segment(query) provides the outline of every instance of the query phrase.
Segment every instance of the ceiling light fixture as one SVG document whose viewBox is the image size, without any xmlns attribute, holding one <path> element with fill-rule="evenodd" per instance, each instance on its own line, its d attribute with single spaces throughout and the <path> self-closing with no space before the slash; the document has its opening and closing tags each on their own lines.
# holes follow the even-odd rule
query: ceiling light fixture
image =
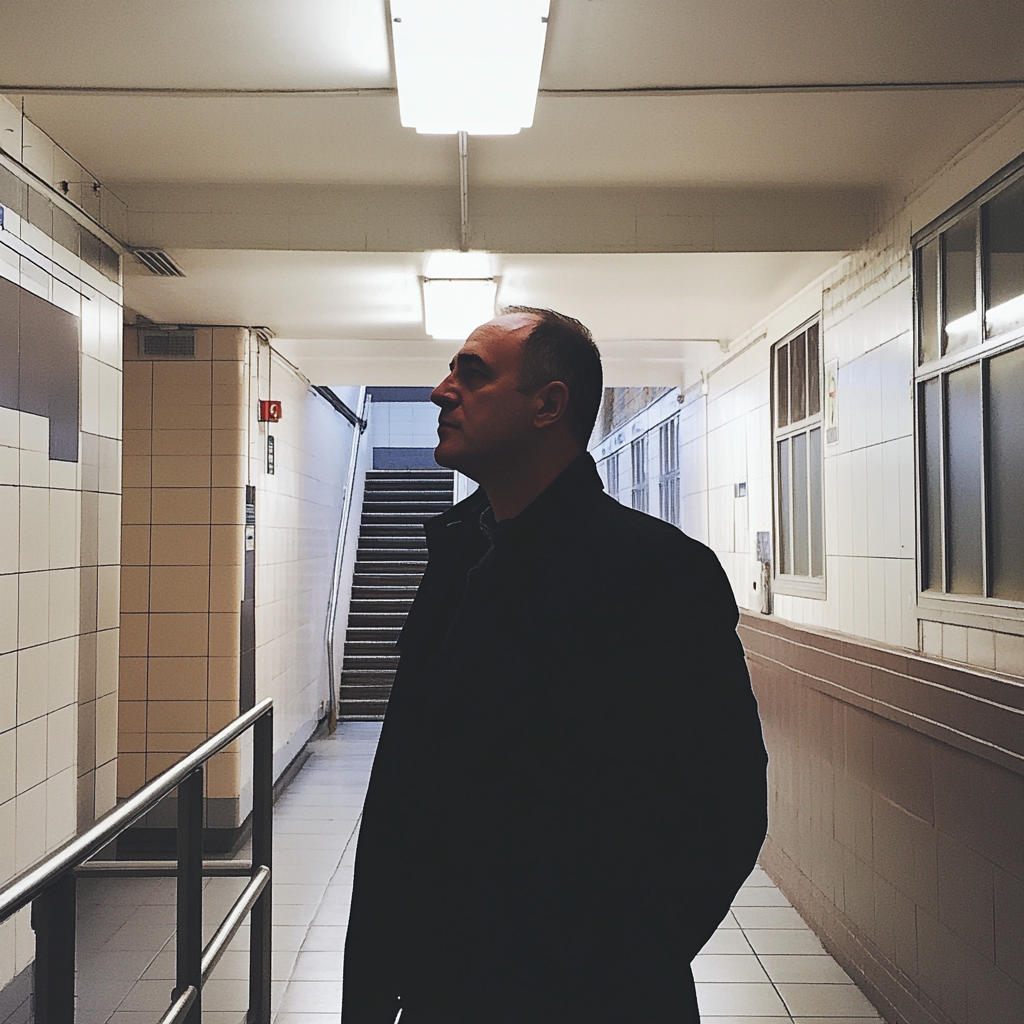
<svg viewBox="0 0 1024 1024">
<path fill-rule="evenodd" d="M 512 135 L 533 123 L 546 34 L 549 0 L 391 0 L 390 7 L 401 123 L 425 134 L 443 134 Z"/>
<path fill-rule="evenodd" d="M 422 278 L 425 330 L 431 337 L 440 340 L 463 340 L 477 327 L 493 318 L 497 287 L 497 281 L 493 278 Z"/>
</svg>

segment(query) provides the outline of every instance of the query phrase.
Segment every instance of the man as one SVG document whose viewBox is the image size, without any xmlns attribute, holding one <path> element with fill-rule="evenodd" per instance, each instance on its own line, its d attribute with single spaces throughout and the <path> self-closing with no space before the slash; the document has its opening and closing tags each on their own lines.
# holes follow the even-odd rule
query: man
<svg viewBox="0 0 1024 1024">
<path fill-rule="evenodd" d="M 345 961 L 342 1024 L 391 1024 L 401 1009 L 403 1024 L 659 1024 L 699 1020 L 689 963 L 714 931 L 753 865 L 766 831 L 765 749 L 736 626 L 739 615 L 727 580 L 714 554 L 670 525 L 620 505 L 605 494 L 587 445 L 602 395 L 601 361 L 586 327 L 552 311 L 514 307 L 472 333 L 431 398 L 440 408 L 436 460 L 477 480 L 481 489 L 427 525 L 429 564 L 400 640 L 401 660 L 371 777 L 361 828 Z"/>
</svg>

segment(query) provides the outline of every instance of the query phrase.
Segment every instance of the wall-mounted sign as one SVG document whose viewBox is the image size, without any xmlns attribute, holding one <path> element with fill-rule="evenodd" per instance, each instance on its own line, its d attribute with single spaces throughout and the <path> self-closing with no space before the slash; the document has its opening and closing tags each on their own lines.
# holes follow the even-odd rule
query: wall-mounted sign
<svg viewBox="0 0 1024 1024">
<path fill-rule="evenodd" d="M 827 444 L 838 444 L 837 401 L 838 360 L 834 359 L 826 363 L 825 370 L 824 422 Z"/>
<path fill-rule="evenodd" d="M 267 434 L 267 459 L 266 464 L 267 468 L 267 472 L 270 476 L 275 474 L 275 441 L 274 436 Z"/>
<path fill-rule="evenodd" d="M 259 405 L 259 421 L 264 422 L 276 422 L 280 421 L 282 414 L 282 405 L 280 401 L 274 400 L 260 400 Z"/>
</svg>

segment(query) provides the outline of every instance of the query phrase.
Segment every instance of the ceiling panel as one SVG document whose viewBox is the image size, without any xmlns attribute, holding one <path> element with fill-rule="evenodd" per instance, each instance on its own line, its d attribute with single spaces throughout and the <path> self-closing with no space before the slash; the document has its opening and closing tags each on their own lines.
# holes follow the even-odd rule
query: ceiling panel
<svg viewBox="0 0 1024 1024">
<path fill-rule="evenodd" d="M 1024 5 L 1014 0 L 773 0 L 630 0 L 553 0 L 542 87 L 565 89 L 669 86 L 1017 79 L 1024 78 Z"/>
<path fill-rule="evenodd" d="M 393 86 L 384 0 L 153 0 L 35 0 L 3 4 L 3 84 L 54 87 L 212 88 L 364 88 Z"/>
<path fill-rule="evenodd" d="M 955 91 L 822 94 L 589 97 L 540 97 L 534 126 L 513 137 L 470 139 L 470 185 L 680 185 L 684 186 L 781 185 L 911 187 L 935 171 L 1023 97 L 1024 91 Z M 419 135 L 399 125 L 397 98 L 390 96 L 215 98 L 36 96 L 25 97 L 26 114 L 105 182 L 311 183 L 444 184 L 459 180 L 455 137 Z"/>
<path fill-rule="evenodd" d="M 599 341 L 690 339 L 734 339 L 839 260 L 838 253 L 688 253 L 680 254 L 491 255 L 493 273 L 500 278 L 498 304 L 523 304 L 556 308 L 588 323 Z M 278 336 L 297 339 L 424 340 L 419 277 L 427 267 L 425 254 L 260 252 L 221 250 L 172 250 L 170 255 L 188 276 L 181 278 L 157 278 L 134 261 L 125 265 L 125 305 L 158 322 L 191 322 L 269 326 Z"/>
</svg>

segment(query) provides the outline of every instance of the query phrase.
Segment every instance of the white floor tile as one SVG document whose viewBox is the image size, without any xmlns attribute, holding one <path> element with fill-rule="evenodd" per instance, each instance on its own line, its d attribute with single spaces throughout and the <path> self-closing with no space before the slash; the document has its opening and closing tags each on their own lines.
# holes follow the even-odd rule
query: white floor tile
<svg viewBox="0 0 1024 1024">
<path fill-rule="evenodd" d="M 702 1018 L 726 1015 L 746 1016 L 759 1015 L 787 1018 L 789 1015 L 784 1004 L 770 983 L 748 983 L 744 984 L 726 983 L 703 983 L 696 986 L 698 1003 Z"/>
</svg>

